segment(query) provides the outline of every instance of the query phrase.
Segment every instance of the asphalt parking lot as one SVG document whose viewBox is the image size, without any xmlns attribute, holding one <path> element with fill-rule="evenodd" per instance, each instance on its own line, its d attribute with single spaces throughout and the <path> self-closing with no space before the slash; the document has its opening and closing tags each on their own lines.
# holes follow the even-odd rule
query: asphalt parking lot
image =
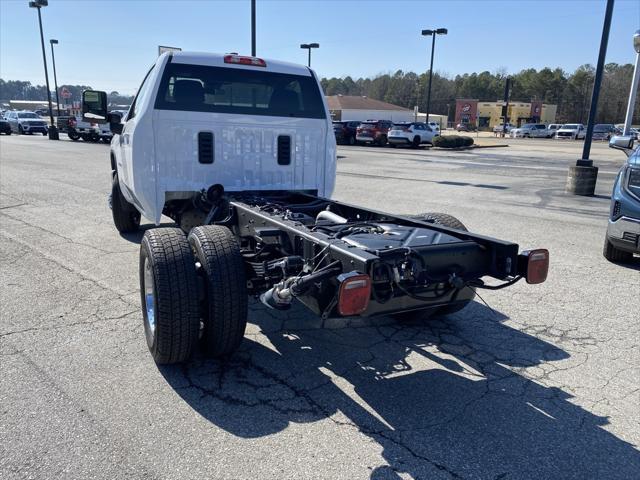
<svg viewBox="0 0 640 480">
<path fill-rule="evenodd" d="M 608 263 L 601 255 L 612 182 L 624 156 L 596 143 L 591 156 L 600 168 L 596 196 L 588 198 L 564 195 L 567 166 L 580 156 L 582 142 L 543 140 L 487 140 L 512 146 L 456 152 L 365 147 L 339 147 L 336 199 L 395 213 L 446 212 L 459 217 L 471 231 L 518 242 L 523 247 L 548 247 L 552 256 L 548 282 L 535 286 L 519 283 L 509 289 L 481 294 L 490 308 L 478 300 L 458 314 L 424 323 L 399 324 L 388 318 L 361 321 L 321 320 L 299 307 L 281 314 L 252 302 L 247 335 L 240 352 L 224 364 L 198 357 L 183 367 L 156 368 L 145 344 L 138 294 L 138 235 L 122 238 L 112 225 L 106 197 L 110 189 L 107 145 L 69 142 L 49 142 L 46 137 L 0 137 L 0 476 L 4 479 L 42 478 L 61 479 L 238 479 L 242 478 L 359 479 L 631 479 L 640 473 L 640 262 L 624 266 Z"/>
</svg>

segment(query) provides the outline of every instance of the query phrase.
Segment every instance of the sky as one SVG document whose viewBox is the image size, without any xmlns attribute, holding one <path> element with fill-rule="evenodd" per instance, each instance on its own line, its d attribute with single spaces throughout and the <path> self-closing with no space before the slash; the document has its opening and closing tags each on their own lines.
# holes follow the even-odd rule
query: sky
<svg viewBox="0 0 640 480">
<path fill-rule="evenodd" d="M 421 36 L 421 29 L 446 27 L 450 33 L 436 38 L 434 70 L 447 75 L 502 70 L 512 73 L 528 68 L 559 67 L 568 72 L 585 63 L 596 65 L 606 0 L 474 0 L 257 0 L 257 56 L 306 64 L 306 52 L 299 48 L 300 43 L 318 42 L 321 48 L 312 52 L 312 66 L 320 77 L 368 77 L 397 70 L 423 72 L 429 68 L 430 40 Z M 250 1 L 70 0 L 49 0 L 49 6 L 41 10 L 48 59 L 51 63 L 49 38 L 59 39 L 55 54 L 59 84 L 80 84 L 103 90 L 133 94 L 157 55 L 157 45 L 177 46 L 185 50 L 250 54 Z M 26 80 L 36 84 L 45 84 L 36 10 L 28 8 L 28 0 L 0 0 L 0 77 L 6 80 Z M 606 62 L 631 63 L 636 59 L 631 37 L 640 26 L 640 0 L 616 0 Z"/>
</svg>

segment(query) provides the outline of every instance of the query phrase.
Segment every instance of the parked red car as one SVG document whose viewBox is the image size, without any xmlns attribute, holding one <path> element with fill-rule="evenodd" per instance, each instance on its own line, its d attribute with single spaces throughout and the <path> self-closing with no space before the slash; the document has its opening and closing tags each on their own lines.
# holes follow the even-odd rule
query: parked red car
<svg viewBox="0 0 640 480">
<path fill-rule="evenodd" d="M 363 143 L 372 143 L 381 146 L 385 146 L 387 143 L 387 135 L 389 130 L 394 124 L 389 120 L 369 120 L 365 122 L 362 122 L 356 131 L 356 141 Z"/>
</svg>

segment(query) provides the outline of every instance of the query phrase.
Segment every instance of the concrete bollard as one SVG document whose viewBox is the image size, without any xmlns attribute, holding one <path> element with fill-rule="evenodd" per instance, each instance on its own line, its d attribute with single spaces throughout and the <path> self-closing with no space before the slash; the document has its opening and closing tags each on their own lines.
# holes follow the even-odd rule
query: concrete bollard
<svg viewBox="0 0 640 480">
<path fill-rule="evenodd" d="M 567 193 L 584 196 L 592 196 L 594 193 L 597 179 L 598 167 L 590 166 L 570 166 L 569 169 L 565 191 Z"/>
</svg>

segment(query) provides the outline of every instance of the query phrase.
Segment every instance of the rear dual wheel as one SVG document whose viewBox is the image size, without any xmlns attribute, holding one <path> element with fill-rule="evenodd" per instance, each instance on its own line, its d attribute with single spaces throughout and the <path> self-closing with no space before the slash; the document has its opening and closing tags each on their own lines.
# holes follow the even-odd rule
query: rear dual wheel
<svg viewBox="0 0 640 480">
<path fill-rule="evenodd" d="M 247 318 L 247 295 L 243 260 L 236 239 L 227 228 L 219 226 L 201 226 L 193 229 L 188 237 L 179 228 L 160 228 L 147 231 L 142 239 L 140 255 L 140 284 L 145 333 L 148 347 L 157 364 L 179 363 L 188 360 L 197 346 L 200 332 L 205 353 L 217 357 L 229 355 L 237 349 L 243 339 Z"/>
</svg>

